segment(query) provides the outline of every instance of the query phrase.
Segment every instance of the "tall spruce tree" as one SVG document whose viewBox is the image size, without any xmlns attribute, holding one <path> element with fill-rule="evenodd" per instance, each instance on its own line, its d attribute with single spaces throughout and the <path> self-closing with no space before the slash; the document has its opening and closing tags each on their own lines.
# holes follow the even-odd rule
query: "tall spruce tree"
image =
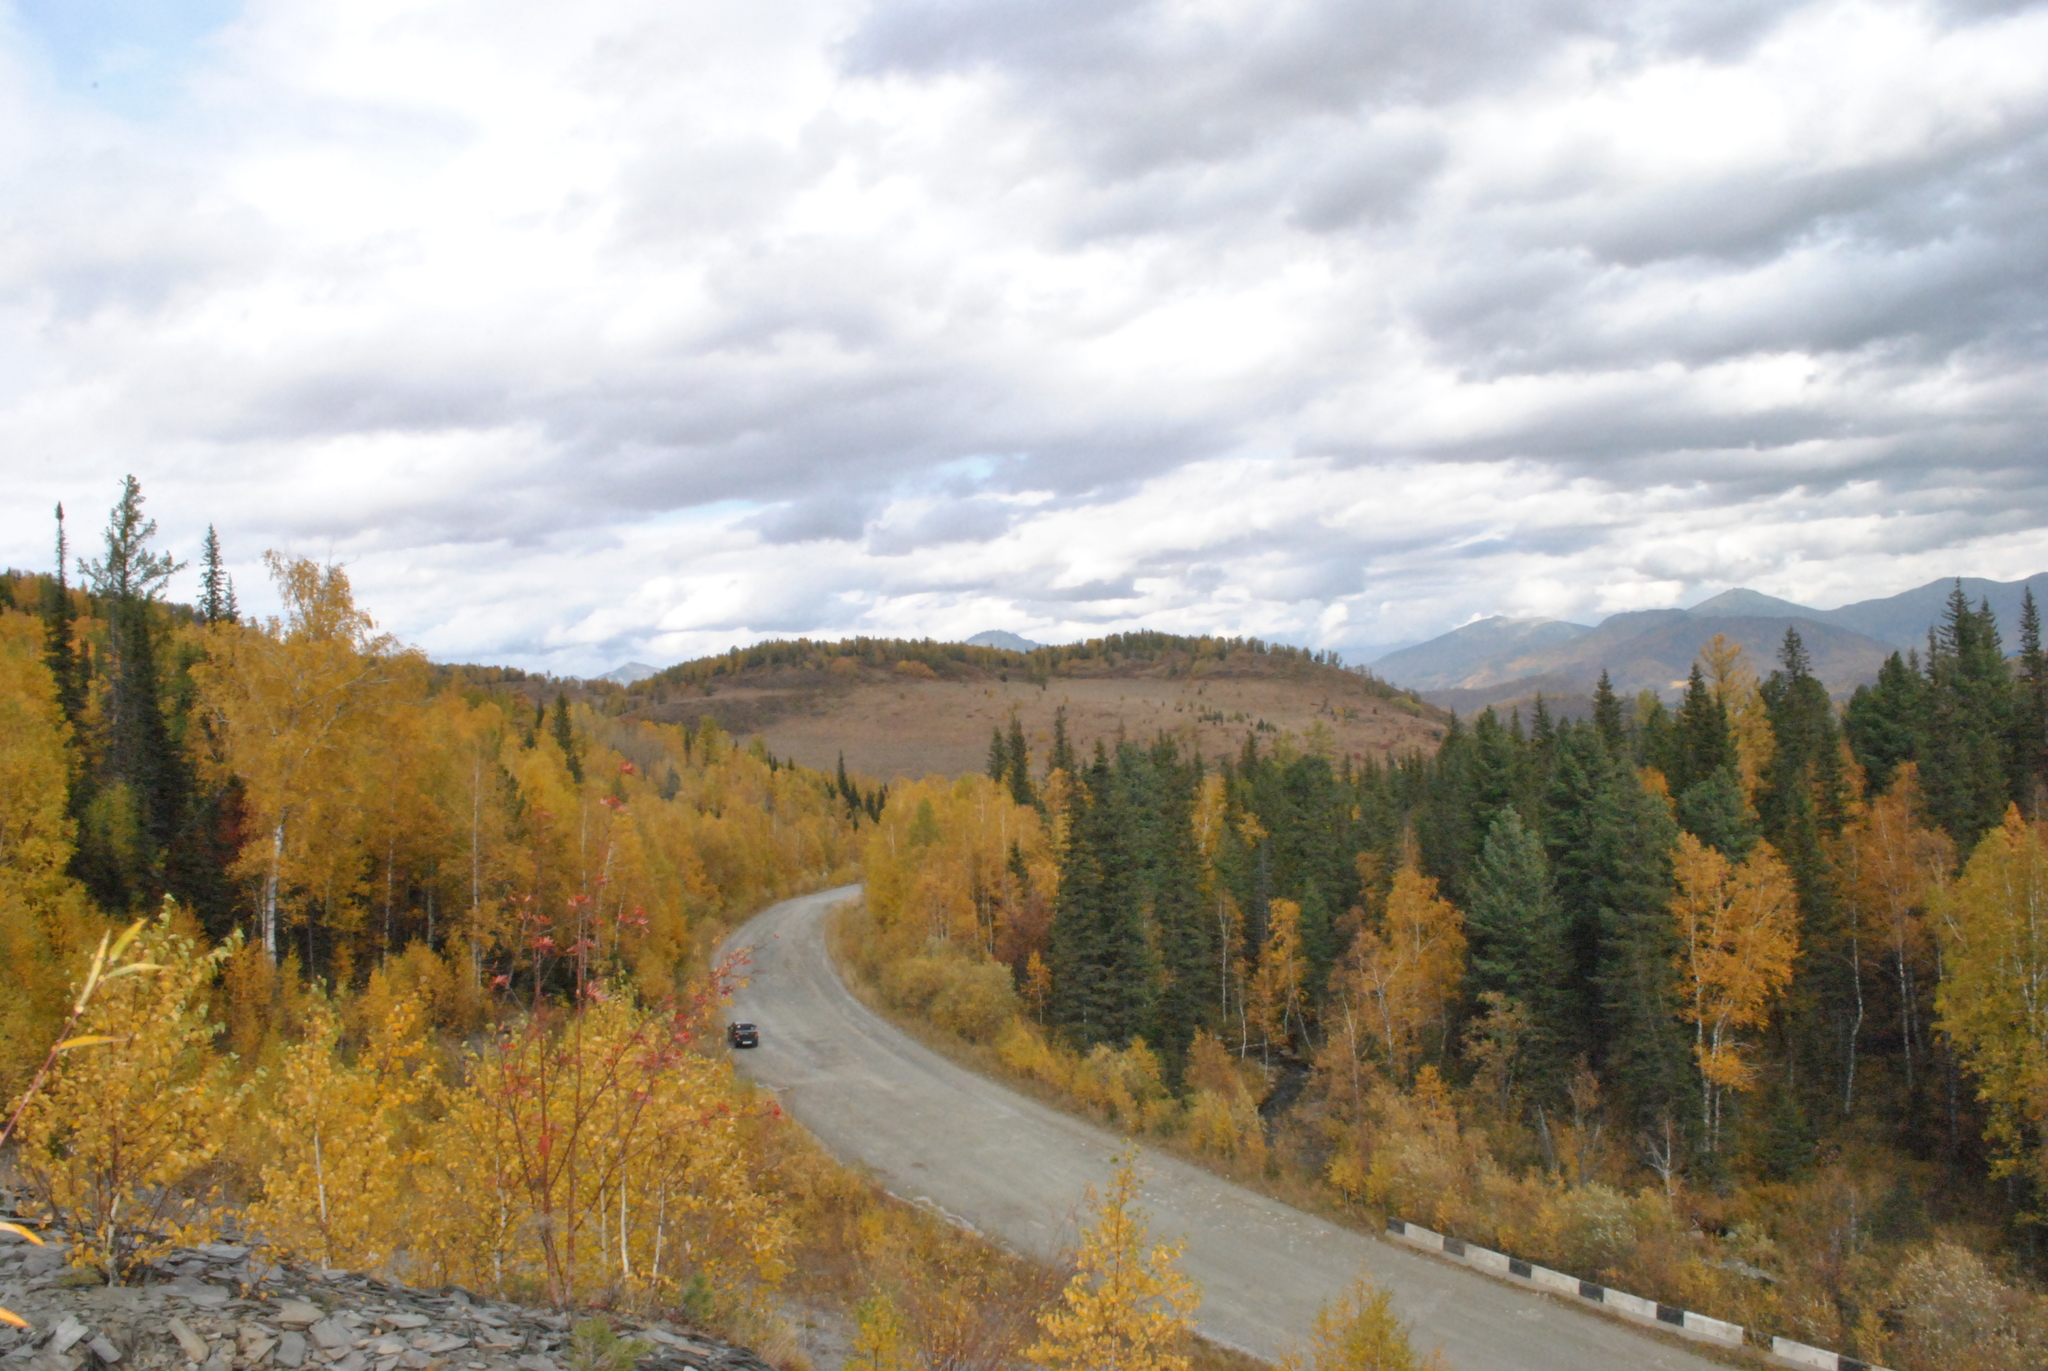
<svg viewBox="0 0 2048 1371">
<path fill-rule="evenodd" d="M 1549 876 L 1549 865 L 1538 836 L 1525 827 L 1514 807 L 1502 807 L 1493 821 L 1470 879 L 1467 916 L 1472 945 L 1467 999 L 1495 990 L 1521 1005 L 1530 1025 L 1520 1071 L 1539 1103 L 1561 1095 L 1572 1064 L 1565 1048 L 1576 1037 L 1571 999 L 1567 928 Z"/>
<path fill-rule="evenodd" d="M 239 615 L 232 578 L 225 569 L 216 530 L 209 524 L 202 550 L 201 596 L 198 608 L 200 618 L 208 625 L 236 622 Z"/>
<path fill-rule="evenodd" d="M 1072 826 L 1061 864 L 1061 879 L 1048 946 L 1051 976 L 1050 1018 L 1078 1043 L 1124 1045 L 1131 1037 L 1151 1034 L 1157 987 L 1157 963 L 1144 918 L 1130 799 L 1100 740 L 1093 761 L 1081 779 Z"/>
<path fill-rule="evenodd" d="M 1792 873 L 1797 894 L 1799 939 L 1803 972 L 1785 999 L 1781 1015 L 1790 1048 L 1806 1065 L 1795 1073 L 1812 1107 L 1822 1110 L 1847 1098 L 1846 1085 L 1857 1048 L 1854 1038 L 1861 952 L 1839 892 L 1825 843 L 1840 832 L 1846 815 L 1846 790 L 1841 761 L 1840 735 L 1833 707 L 1795 630 L 1788 629 L 1778 668 L 1763 685 L 1762 693 L 1775 747 L 1759 800 L 1760 828 Z"/>
<path fill-rule="evenodd" d="M 558 690 L 552 711 L 551 730 L 553 738 L 561 752 L 567 769 L 573 781 L 580 786 L 584 779 L 580 751 L 573 730 L 566 693 Z M 844 780 L 843 759 L 842 755 L 840 777 Z"/>
<path fill-rule="evenodd" d="M 1863 768 L 1869 793 L 1878 794 L 1889 788 L 1899 765 L 1919 758 L 1927 727 L 1928 687 L 1916 653 L 1893 653 L 1883 663 L 1874 684 L 1858 686 L 1845 710 L 1843 726 L 1856 759 Z"/>
<path fill-rule="evenodd" d="M 1569 725 L 1555 734 L 1543 832 L 1564 940 L 1565 964 L 1557 989 L 1561 1011 L 1559 1050 L 1569 1057 L 1601 1058 L 1606 1036 L 1599 994 L 1602 907 L 1608 881 L 1594 837 L 1605 793 L 1612 785 L 1612 765 L 1596 730 Z"/>
<path fill-rule="evenodd" d="M 1690 672 L 1685 695 L 1676 715 L 1674 758 L 1668 777 L 1674 795 L 1726 768 L 1735 767 L 1736 751 L 1725 701 L 1708 684 L 1697 661 Z"/>
<path fill-rule="evenodd" d="M 66 721 L 75 732 L 80 723 L 85 701 L 85 683 L 74 640 L 76 616 L 68 580 L 68 542 L 62 502 L 55 506 L 56 534 L 56 572 L 54 578 L 45 581 L 41 610 L 43 618 L 45 662 L 55 684 L 58 703 Z"/>
<path fill-rule="evenodd" d="M 1065 705 L 1056 708 L 1054 715 L 1052 748 L 1048 761 L 1048 771 L 1064 771 L 1071 781 L 1079 779 L 1078 766 L 1067 730 Z"/>
<path fill-rule="evenodd" d="M 1569 1057 L 1583 1053 L 1604 1067 L 1630 1115 L 1645 1124 L 1670 1111 L 1687 1084 L 1685 1042 L 1676 1016 L 1673 927 L 1669 914 L 1675 827 L 1664 804 L 1645 790 L 1630 768 L 1611 757 L 1596 727 L 1570 724 L 1558 731 L 1545 841 L 1573 961 L 1563 991 L 1565 1015 L 1577 1032 L 1560 1046 Z"/>
<path fill-rule="evenodd" d="M 1675 789 L 1679 788 L 1677 779 L 1677 727 L 1672 711 L 1666 708 L 1654 691 L 1646 689 L 1638 697 L 1636 710 L 1635 755 L 1637 765 L 1653 768 L 1665 774 Z"/>
<path fill-rule="evenodd" d="M 1035 805 L 1036 798 L 1030 772 L 1030 758 L 1028 742 L 1019 716 L 1013 712 L 1007 737 L 1006 758 L 1008 768 L 1007 783 L 1013 803 L 1025 806 Z"/>
<path fill-rule="evenodd" d="M 1160 966 L 1156 1020 L 1158 1041 L 1174 1083 L 1178 1085 L 1195 1032 L 1217 1026 L 1212 990 L 1218 951 L 1217 931 L 1202 903 L 1199 881 L 1200 858 L 1195 845 L 1193 812 L 1203 770 L 1198 759 L 1183 759 L 1172 740 L 1162 735 L 1149 750 L 1143 769 L 1152 815 L 1144 830 L 1147 844 L 1146 883 Z"/>
<path fill-rule="evenodd" d="M 1679 826 L 1736 861 L 1745 858 L 1755 838 L 1737 768 L 1737 751 L 1724 699 L 1707 685 L 1699 665 L 1695 662 L 1676 719 L 1671 750 L 1672 768 L 1668 776 Z"/>
<path fill-rule="evenodd" d="M 1927 726 L 1921 773 L 1928 810 L 1956 842 L 1959 854 L 1971 853 L 1981 836 L 1999 823 L 2012 788 L 2007 772 L 2006 738 L 2011 704 L 2010 683 L 1997 625 L 1988 603 L 1973 611 L 1958 581 L 1946 604 L 1942 623 L 1930 637 L 1927 671 L 1929 679 Z"/>
<path fill-rule="evenodd" d="M 2013 796 L 2028 816 L 2039 820 L 2048 806 L 2048 653 L 2044 653 L 2039 610 L 2030 585 L 2023 594 L 2019 627 L 2018 677 L 2016 681 L 2008 752 Z"/>
<path fill-rule="evenodd" d="M 1599 795 L 1590 825 L 1594 869 L 1599 873 L 1600 918 L 1599 981 L 1603 1021 L 1609 1032 L 1605 1056 L 1608 1073 L 1626 1112 L 1647 1126 L 1670 1114 L 1679 1098 L 1689 1098 L 1692 1081 L 1685 1038 L 1677 1016 L 1676 937 L 1669 910 L 1673 887 L 1671 852 L 1677 834 L 1667 808 L 1624 768 L 1615 768 Z"/>
<path fill-rule="evenodd" d="M 186 802 L 186 766 L 172 743 L 164 712 L 156 655 L 157 617 L 153 606 L 169 580 L 184 564 L 150 547 L 158 526 L 142 512 L 145 501 L 135 476 L 128 475 L 108 519 L 102 556 L 78 564 L 106 619 L 106 691 L 95 740 L 97 791 L 79 847 L 88 853 L 95 894 L 114 909 L 139 904 L 161 892 L 163 854 L 176 835 Z"/>
<path fill-rule="evenodd" d="M 1000 784 L 1007 782 L 1010 769 L 1009 751 L 1005 737 L 999 725 L 993 725 L 986 770 L 989 777 Z"/>
<path fill-rule="evenodd" d="M 1626 755 L 1627 732 L 1624 711 L 1612 685 L 1608 671 L 1603 668 L 1597 681 L 1593 697 L 1593 725 L 1599 732 L 1610 753 L 1617 757 Z"/>
</svg>

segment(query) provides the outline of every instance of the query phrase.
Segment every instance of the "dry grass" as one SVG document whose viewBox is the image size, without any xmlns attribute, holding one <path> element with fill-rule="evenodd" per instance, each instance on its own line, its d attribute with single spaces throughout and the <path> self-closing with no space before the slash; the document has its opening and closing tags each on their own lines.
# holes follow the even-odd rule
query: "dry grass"
<svg viewBox="0 0 2048 1371">
<path fill-rule="evenodd" d="M 1096 739 L 1147 738 L 1160 731 L 1181 734 L 1209 758 L 1238 752 L 1250 731 L 1267 747 L 1285 730 L 1303 738 L 1319 724 L 1328 730 L 1335 754 L 1380 760 L 1434 749 L 1442 732 L 1442 715 L 1431 708 L 1412 712 L 1385 699 L 1362 677 L 1324 667 L 1294 674 L 1158 677 L 1140 674 L 1054 678 L 1043 689 L 1022 679 L 927 680 L 873 670 L 831 684 L 741 682 L 648 710 L 648 716 L 687 722 L 709 714 L 740 738 L 758 733 L 774 754 L 830 773 L 842 753 L 850 770 L 876 777 L 955 775 L 984 769 L 992 727 L 1006 726 L 1013 710 L 1021 717 L 1037 769 L 1050 748 L 1054 711 L 1065 706 L 1071 739 L 1084 753 Z"/>
</svg>

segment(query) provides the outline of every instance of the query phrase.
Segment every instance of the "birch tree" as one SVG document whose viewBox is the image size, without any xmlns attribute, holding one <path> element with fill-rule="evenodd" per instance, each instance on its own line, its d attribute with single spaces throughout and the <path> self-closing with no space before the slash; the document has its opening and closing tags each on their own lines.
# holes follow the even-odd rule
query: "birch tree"
<svg viewBox="0 0 2048 1371">
<path fill-rule="evenodd" d="M 2048 1155 L 2040 1146 L 2041 1128 L 2048 1119 L 2048 846 L 2040 826 L 2026 822 L 2010 807 L 2002 824 L 1991 830 L 1977 847 L 1957 884 L 1935 901 L 1936 931 L 1942 953 L 1943 979 L 1936 1001 L 1940 1023 L 1979 1082 L 1979 1096 L 1990 1109 L 1986 1136 L 2001 1150 L 2000 1172 L 2032 1171 L 2037 1181 L 2048 1180 Z"/>
<path fill-rule="evenodd" d="M 226 629 L 210 637 L 210 658 L 195 671 L 223 767 L 241 779 L 256 838 L 244 852 L 242 867 L 260 878 L 259 917 L 262 946 L 273 961 L 277 960 L 280 898 L 293 855 L 294 828 L 317 796 L 333 792 L 377 711 L 418 661 L 389 634 L 378 634 L 369 615 L 356 607 L 344 570 L 268 551 L 265 560 L 286 612 L 250 629 Z"/>
<path fill-rule="evenodd" d="M 1742 1056 L 1736 1031 L 1765 1024 L 1772 1004 L 1789 984 L 1798 949 L 1796 901 L 1791 875 L 1767 843 L 1760 842 L 1748 860 L 1736 866 L 1692 835 L 1681 833 L 1674 856 L 1675 894 L 1670 908 L 1678 931 L 1677 963 L 1684 1000 L 1682 1016 L 1695 1027 L 1694 1055 L 1702 1081 L 1702 1131 L 1708 1150 L 1717 1149 L 1723 1093 L 1753 1086 L 1755 1070 Z"/>
</svg>

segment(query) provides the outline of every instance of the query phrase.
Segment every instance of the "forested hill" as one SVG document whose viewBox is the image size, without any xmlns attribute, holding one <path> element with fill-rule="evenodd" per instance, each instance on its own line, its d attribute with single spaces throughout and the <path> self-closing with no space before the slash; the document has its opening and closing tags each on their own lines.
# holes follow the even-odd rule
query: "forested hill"
<svg viewBox="0 0 2048 1371">
<path fill-rule="evenodd" d="M 606 709 L 631 719 L 692 725 L 709 718 L 735 737 L 761 736 L 770 752 L 809 767 L 832 770 L 842 754 L 848 768 L 877 777 L 954 775 L 986 768 L 992 730 L 1007 730 L 1014 715 L 1033 755 L 1046 755 L 1060 710 L 1071 742 L 1085 751 L 1098 738 L 1148 739 L 1163 731 L 1208 757 L 1237 752 L 1247 736 L 1315 738 L 1331 754 L 1382 761 L 1436 749 L 1450 716 L 1327 654 L 1251 639 L 1132 633 L 1025 652 L 961 643 L 870 638 L 776 641 L 684 663 L 622 689 L 605 685 Z"/>
</svg>

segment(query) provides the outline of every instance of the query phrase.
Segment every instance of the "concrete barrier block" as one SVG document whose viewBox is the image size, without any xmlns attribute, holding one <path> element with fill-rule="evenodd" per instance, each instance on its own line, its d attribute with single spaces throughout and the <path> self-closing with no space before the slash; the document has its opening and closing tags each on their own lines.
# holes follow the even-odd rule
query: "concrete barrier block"
<svg viewBox="0 0 2048 1371">
<path fill-rule="evenodd" d="M 1464 1258 L 1467 1264 L 1495 1275 L 1506 1276 L 1511 1275 L 1511 1259 L 1504 1254 L 1482 1248 L 1468 1246 L 1465 1251 Z"/>
<path fill-rule="evenodd" d="M 1821 1371 L 1837 1371 L 1839 1359 L 1838 1354 L 1796 1342 L 1789 1339 L 1773 1336 L 1771 1351 L 1773 1358 L 1787 1365 Z"/>
<path fill-rule="evenodd" d="M 1657 1322 L 1657 1302 L 1627 1293 L 1610 1289 L 1605 1292 L 1604 1302 L 1611 1308 L 1626 1315 L 1651 1322 Z"/>
<path fill-rule="evenodd" d="M 1684 1333 L 1720 1345 L 1739 1348 L 1744 1345 L 1744 1330 L 1742 1326 L 1711 1318 L 1686 1310 L 1682 1327 Z"/>
<path fill-rule="evenodd" d="M 1577 1298 L 1580 1293 L 1580 1281 L 1575 1277 L 1540 1267 L 1532 1267 L 1529 1279 L 1539 1287 Z"/>
<path fill-rule="evenodd" d="M 1442 1252 L 1444 1248 L 1443 1236 L 1413 1223 L 1405 1223 L 1401 1233 L 1391 1235 L 1410 1245 L 1432 1252 Z"/>
</svg>

